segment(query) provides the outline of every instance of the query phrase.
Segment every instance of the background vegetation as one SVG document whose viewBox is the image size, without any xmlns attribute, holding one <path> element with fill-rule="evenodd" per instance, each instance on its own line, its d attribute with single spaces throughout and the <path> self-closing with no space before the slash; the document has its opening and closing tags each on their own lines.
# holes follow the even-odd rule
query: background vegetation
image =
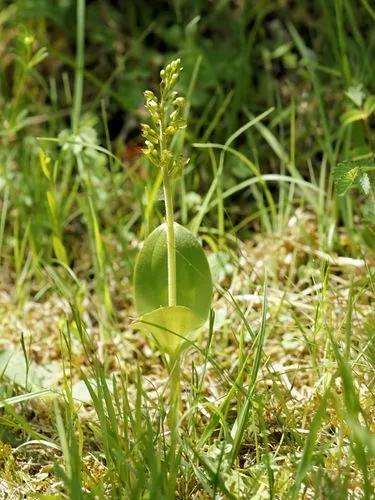
<svg viewBox="0 0 375 500">
<path fill-rule="evenodd" d="M 164 0 L 147 1 L 72 0 L 0 0 L 0 251 L 1 273 L 0 302 L 0 494 L 5 498 L 214 498 L 372 498 L 374 486 L 375 429 L 374 382 L 375 350 L 374 282 L 375 214 L 374 175 L 375 121 L 375 8 L 369 0 L 300 1 L 282 0 Z M 144 121 L 143 90 L 157 88 L 160 67 L 179 56 L 184 67 L 179 91 L 188 101 L 188 126 L 175 146 L 192 158 L 175 190 L 177 218 L 200 237 L 210 261 L 216 287 L 211 318 L 184 361 L 182 434 L 172 460 L 165 426 L 167 377 L 158 352 L 130 327 L 134 314 L 131 282 L 135 258 L 142 240 L 164 218 L 158 171 L 141 156 L 140 122 Z"/>
</svg>

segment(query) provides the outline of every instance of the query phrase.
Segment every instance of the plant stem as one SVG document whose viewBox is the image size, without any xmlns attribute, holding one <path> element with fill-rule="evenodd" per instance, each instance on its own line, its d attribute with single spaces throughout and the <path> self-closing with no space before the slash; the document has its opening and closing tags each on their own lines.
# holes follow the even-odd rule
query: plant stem
<svg viewBox="0 0 375 500">
<path fill-rule="evenodd" d="M 162 89 L 160 103 L 159 140 L 160 156 L 162 169 L 167 233 L 167 263 L 168 285 L 168 307 L 176 306 L 177 302 L 176 256 L 174 219 L 172 177 L 170 170 L 171 166 L 169 161 L 164 161 L 165 153 L 170 152 L 168 142 L 168 135 L 166 132 L 166 110 L 168 106 L 168 95 Z M 174 495 L 175 485 L 179 463 L 179 454 L 177 448 L 179 437 L 179 424 L 181 397 L 181 352 L 179 347 L 175 352 L 170 353 L 168 370 L 169 372 L 170 396 L 170 405 L 168 415 L 168 422 L 171 435 L 169 460 L 170 464 L 170 486 L 172 495 Z"/>
<path fill-rule="evenodd" d="M 168 421 L 171 434 L 170 449 L 169 461 L 171 474 L 170 475 L 171 484 L 170 485 L 172 493 L 175 491 L 175 483 L 177 472 L 179 466 L 178 459 L 179 454 L 177 448 L 179 433 L 179 421 L 181 397 L 181 356 L 179 348 L 176 353 L 170 356 L 169 372 L 170 394 L 170 406 L 168 416 Z"/>
<path fill-rule="evenodd" d="M 180 408 L 181 390 L 180 384 L 181 372 L 181 360 L 180 349 L 176 353 L 170 357 L 170 368 L 169 372 L 170 380 L 170 402 L 169 419 L 171 428 L 172 436 L 173 438 L 173 434 L 178 427 L 179 412 Z"/>
<path fill-rule="evenodd" d="M 177 297 L 176 288 L 176 256 L 175 243 L 174 220 L 173 195 L 170 175 L 169 170 L 169 165 L 165 164 L 163 167 L 163 177 L 164 197 L 166 214 L 167 236 L 167 261 L 168 283 L 168 306 L 175 306 Z M 164 97 L 162 94 L 160 107 L 161 111 L 160 128 L 160 155 L 162 158 L 164 152 L 167 148 L 165 130 L 165 120 Z"/>
<path fill-rule="evenodd" d="M 167 235 L 167 257 L 168 279 L 168 306 L 175 306 L 177 297 L 176 288 L 176 256 L 175 243 L 174 220 L 173 200 L 172 193 L 172 188 L 168 171 L 166 166 L 163 170 L 164 196 L 165 200 Z"/>
</svg>

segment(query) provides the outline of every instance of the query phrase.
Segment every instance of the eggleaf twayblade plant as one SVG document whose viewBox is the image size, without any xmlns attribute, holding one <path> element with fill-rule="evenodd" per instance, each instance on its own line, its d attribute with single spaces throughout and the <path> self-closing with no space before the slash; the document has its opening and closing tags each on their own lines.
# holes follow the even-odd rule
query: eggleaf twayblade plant
<svg viewBox="0 0 375 500">
<path fill-rule="evenodd" d="M 146 239 L 136 261 L 134 280 L 135 306 L 138 317 L 133 326 L 152 336 L 166 357 L 170 378 L 171 399 L 169 417 L 172 439 L 177 437 L 180 394 L 180 370 L 181 354 L 194 334 L 206 321 L 210 308 L 212 292 L 212 281 L 208 262 L 199 242 L 191 232 L 174 221 L 173 198 L 173 182 L 182 172 L 187 160 L 173 151 L 172 140 L 179 131 L 187 126 L 184 118 L 185 100 L 174 90 L 182 69 L 179 59 L 172 62 L 161 71 L 160 95 L 158 97 L 151 91 L 145 91 L 146 105 L 151 124 L 142 126 L 146 146 L 144 153 L 154 165 L 162 170 L 165 208 L 165 222 L 156 228 Z"/>
</svg>

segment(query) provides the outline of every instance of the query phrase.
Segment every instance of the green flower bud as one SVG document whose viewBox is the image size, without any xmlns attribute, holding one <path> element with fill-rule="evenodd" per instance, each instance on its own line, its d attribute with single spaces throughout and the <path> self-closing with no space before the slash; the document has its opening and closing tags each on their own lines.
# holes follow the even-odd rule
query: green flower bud
<svg viewBox="0 0 375 500">
<path fill-rule="evenodd" d="M 174 99 L 173 103 L 175 107 L 181 108 L 185 105 L 185 101 L 184 97 L 178 97 Z"/>
<path fill-rule="evenodd" d="M 183 115 L 186 102 L 184 98 L 179 96 L 174 89 L 182 69 L 180 59 L 173 61 L 160 71 L 160 99 L 151 90 L 144 93 L 146 101 L 145 105 L 150 117 L 150 125 L 146 124 L 141 125 L 143 135 L 146 147 L 145 152 L 152 163 L 162 168 L 166 168 L 174 176 L 180 175 L 187 161 L 183 157 L 175 158 L 175 153 L 172 152 L 171 144 L 173 137 L 178 131 L 186 126 L 186 122 Z"/>
<path fill-rule="evenodd" d="M 153 99 L 157 101 L 157 98 L 153 92 L 149 90 L 148 90 L 144 92 L 144 97 L 145 95 L 146 100 L 151 100 Z"/>
</svg>

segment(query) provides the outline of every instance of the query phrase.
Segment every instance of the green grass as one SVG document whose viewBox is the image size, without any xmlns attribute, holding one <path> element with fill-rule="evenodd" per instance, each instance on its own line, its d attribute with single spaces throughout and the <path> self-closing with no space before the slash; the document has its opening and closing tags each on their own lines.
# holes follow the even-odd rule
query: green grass
<svg viewBox="0 0 375 500">
<path fill-rule="evenodd" d="M 375 485 L 374 369 L 375 365 L 375 222 L 373 172 L 375 129 L 371 104 L 374 94 L 375 10 L 369 1 L 344 0 L 308 2 L 205 2 L 201 1 L 139 2 L 1 0 L 0 5 L 0 266 L 0 498 L 184 498 L 373 498 Z M 186 117 L 188 124 L 175 146 L 192 158 L 181 179 L 175 183 L 176 217 L 201 240 L 212 267 L 215 286 L 211 316 L 181 360 L 181 408 L 178 439 L 171 439 L 168 424 L 170 381 L 165 356 L 130 326 L 135 316 L 132 283 L 135 258 L 143 240 L 164 219 L 160 174 L 138 153 L 142 142 L 139 123 L 145 120 L 142 91 L 157 87 L 159 67 L 179 56 L 184 66 L 180 92 L 187 97 Z"/>
</svg>

